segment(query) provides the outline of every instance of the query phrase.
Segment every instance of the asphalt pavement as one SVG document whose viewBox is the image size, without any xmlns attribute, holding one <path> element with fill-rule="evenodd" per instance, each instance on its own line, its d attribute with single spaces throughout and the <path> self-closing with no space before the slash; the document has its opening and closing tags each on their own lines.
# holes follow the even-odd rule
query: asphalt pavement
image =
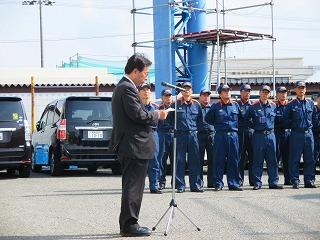
<svg viewBox="0 0 320 240">
<path fill-rule="evenodd" d="M 47 173 L 32 173 L 31 177 L 26 179 L 7 176 L 5 172 L 0 172 L 0 240 L 19 239 L 32 240 L 117 239 L 124 239 L 119 234 L 118 220 L 121 194 L 121 177 L 112 175 L 109 170 L 100 170 L 94 174 L 79 170 L 66 172 L 62 177 L 52 177 Z M 205 189 L 205 193 L 192 193 L 188 190 L 184 193 L 176 195 L 176 201 L 179 207 L 202 231 L 197 231 L 184 215 L 176 209 L 167 237 L 163 235 L 168 221 L 168 214 L 162 221 L 151 236 L 141 239 L 225 239 L 252 239 L 256 240 L 275 239 L 320 239 L 320 181 L 316 181 L 318 189 L 306 189 L 302 187 L 296 190 L 286 185 L 284 190 L 269 190 L 267 184 L 267 176 L 263 176 L 264 185 L 262 190 L 253 191 L 246 181 L 243 192 L 236 192 L 228 191 L 226 187 L 220 192 L 215 192 L 211 189 Z M 171 189 L 166 189 L 162 195 L 150 194 L 147 188 L 148 183 L 146 180 L 146 187 L 140 215 L 140 224 L 152 228 L 167 209 L 172 198 Z M 283 183 L 282 175 L 279 183 Z"/>
</svg>

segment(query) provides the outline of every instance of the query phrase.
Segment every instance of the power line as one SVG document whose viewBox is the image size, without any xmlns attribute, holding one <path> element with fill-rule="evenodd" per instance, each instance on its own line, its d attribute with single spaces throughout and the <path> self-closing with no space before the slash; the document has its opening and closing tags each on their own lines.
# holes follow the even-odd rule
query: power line
<svg viewBox="0 0 320 240">
<path fill-rule="evenodd" d="M 46 42 L 69 41 L 78 40 L 86 40 L 97 39 L 110 38 L 125 37 L 132 36 L 132 34 L 110 34 L 106 35 L 95 36 L 81 37 L 65 38 L 47 39 L 43 40 Z M 26 39 L 24 40 L 0 40 L 0 43 L 4 44 L 17 43 L 30 43 L 39 42 L 39 40 L 31 39 Z M 143 33 L 138 33 L 135 35 L 144 35 L 152 33 L 153 32 L 147 32 Z"/>
</svg>

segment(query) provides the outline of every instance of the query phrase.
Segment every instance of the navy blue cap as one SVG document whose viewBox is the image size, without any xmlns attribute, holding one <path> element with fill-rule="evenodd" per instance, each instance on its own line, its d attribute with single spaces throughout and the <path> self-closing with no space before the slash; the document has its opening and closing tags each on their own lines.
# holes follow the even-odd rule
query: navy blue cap
<svg viewBox="0 0 320 240">
<path fill-rule="evenodd" d="M 264 91 L 265 90 L 271 92 L 271 88 L 267 85 L 263 85 L 260 90 L 260 91 Z"/>
<path fill-rule="evenodd" d="M 296 83 L 296 87 L 306 87 L 306 85 L 304 81 L 297 81 Z"/>
<path fill-rule="evenodd" d="M 149 83 L 145 82 L 143 84 L 138 87 L 139 92 L 140 91 L 144 89 L 145 88 L 151 89 L 151 85 Z"/>
<path fill-rule="evenodd" d="M 230 87 L 226 84 L 221 84 L 218 88 L 217 90 L 219 94 L 223 91 L 226 90 L 230 90 Z"/>
<path fill-rule="evenodd" d="M 207 94 L 211 95 L 211 91 L 208 89 L 203 89 L 200 91 L 200 95 Z"/>
<path fill-rule="evenodd" d="M 170 89 L 165 89 L 161 91 L 161 95 L 164 96 L 169 96 L 170 95 L 171 97 L 172 93 Z"/>
<path fill-rule="evenodd" d="M 251 90 L 251 86 L 248 84 L 242 84 L 240 87 L 240 91 L 244 91 Z"/>
<path fill-rule="evenodd" d="M 182 87 L 188 87 L 192 88 L 192 86 L 191 82 L 187 81 L 182 83 Z"/>
<path fill-rule="evenodd" d="M 276 90 L 277 93 L 282 92 L 287 92 L 287 91 L 286 87 L 282 86 L 279 86 Z"/>
</svg>

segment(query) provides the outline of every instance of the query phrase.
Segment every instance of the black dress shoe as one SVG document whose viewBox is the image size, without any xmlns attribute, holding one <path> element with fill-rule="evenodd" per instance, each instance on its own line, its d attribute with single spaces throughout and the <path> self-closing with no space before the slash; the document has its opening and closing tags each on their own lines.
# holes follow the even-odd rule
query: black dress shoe
<svg viewBox="0 0 320 240">
<path fill-rule="evenodd" d="M 160 183 L 159 190 L 161 190 L 165 189 L 165 184 L 163 182 L 161 185 Z"/>
<path fill-rule="evenodd" d="M 192 189 L 191 192 L 195 192 L 202 193 L 205 191 L 201 188 L 195 188 L 197 189 Z"/>
<path fill-rule="evenodd" d="M 181 193 L 185 192 L 185 189 L 177 189 L 177 193 Z"/>
<path fill-rule="evenodd" d="M 228 188 L 230 189 L 228 190 L 233 191 L 243 191 L 243 189 L 241 187 L 233 186 Z"/>
<path fill-rule="evenodd" d="M 305 188 L 317 188 L 317 186 L 312 182 L 308 182 L 310 183 L 306 183 L 305 186 L 304 184 Z"/>
<path fill-rule="evenodd" d="M 162 191 L 159 189 L 154 189 L 149 191 L 151 192 L 149 193 L 156 194 L 162 194 Z"/>
<path fill-rule="evenodd" d="M 271 185 L 270 184 L 269 189 L 283 189 L 283 186 L 277 185 Z"/>
<path fill-rule="evenodd" d="M 257 190 L 261 189 L 261 185 L 254 185 L 253 190 Z"/>
<path fill-rule="evenodd" d="M 284 185 L 288 186 L 292 185 L 290 181 L 286 181 L 285 180 Z"/>
<path fill-rule="evenodd" d="M 216 186 L 214 189 L 214 191 L 221 191 L 222 190 L 222 186 Z"/>
<path fill-rule="evenodd" d="M 293 189 L 299 189 L 299 183 L 293 183 L 292 185 Z"/>
<path fill-rule="evenodd" d="M 120 230 L 120 235 L 124 237 L 135 237 L 150 236 L 151 234 L 151 230 L 149 228 L 145 227 L 135 226 L 131 226 L 126 229 Z"/>
</svg>

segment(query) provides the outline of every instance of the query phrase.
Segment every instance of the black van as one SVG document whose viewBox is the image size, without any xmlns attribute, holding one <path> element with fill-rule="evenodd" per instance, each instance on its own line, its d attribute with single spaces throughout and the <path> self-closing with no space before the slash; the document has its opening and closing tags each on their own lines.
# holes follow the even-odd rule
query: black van
<svg viewBox="0 0 320 240">
<path fill-rule="evenodd" d="M 20 177 L 29 177 L 31 168 L 31 130 L 27 120 L 24 108 L 22 103 L 22 99 L 17 97 L 0 97 L 0 170 L 6 169 L 8 174 L 14 175 L 17 169 Z"/>
<path fill-rule="evenodd" d="M 50 166 L 51 175 L 55 176 L 61 175 L 64 169 L 69 169 L 86 168 L 90 171 L 95 171 L 101 166 L 106 168 L 110 167 L 115 175 L 120 173 L 120 164 L 115 153 L 111 151 L 108 147 L 111 136 L 113 123 L 112 122 L 112 110 L 110 97 L 74 97 L 76 96 L 54 101 L 47 105 L 40 119 L 37 123 L 37 131 L 33 135 L 32 143 L 34 155 L 33 160 L 33 170 L 37 172 L 41 171 L 43 166 Z"/>
</svg>

